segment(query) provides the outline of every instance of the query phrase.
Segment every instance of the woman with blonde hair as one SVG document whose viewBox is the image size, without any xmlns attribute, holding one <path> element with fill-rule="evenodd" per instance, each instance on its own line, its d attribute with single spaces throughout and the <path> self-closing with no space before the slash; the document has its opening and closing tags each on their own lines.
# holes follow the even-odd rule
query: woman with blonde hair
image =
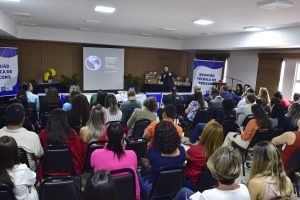
<svg viewBox="0 0 300 200">
<path fill-rule="evenodd" d="M 267 113 L 271 113 L 270 112 L 271 107 L 270 106 L 271 102 L 268 90 L 264 87 L 260 87 L 258 97 L 257 95 L 257 100 L 256 100 L 258 104 L 259 104 L 265 109 Z"/>
<path fill-rule="evenodd" d="M 212 120 L 206 124 L 204 129 L 200 137 L 199 138 L 200 140 L 198 145 L 194 145 L 189 148 L 186 153 L 187 160 L 187 164 L 185 169 L 185 173 L 186 177 L 185 186 L 193 190 L 195 189 L 195 185 L 197 180 L 201 174 L 203 169 L 206 164 L 207 161 L 216 150 L 222 145 L 224 136 L 223 129 L 222 125 L 215 121 L 216 120 Z"/>
<path fill-rule="evenodd" d="M 282 200 L 293 200 L 295 199 L 293 190 L 293 186 L 290 180 L 286 174 L 281 160 L 279 152 L 274 145 L 267 141 L 263 141 L 256 144 L 253 149 L 253 161 L 248 184 L 248 188 L 251 196 L 251 200 L 270 200 L 275 198 L 279 198 Z"/>
</svg>

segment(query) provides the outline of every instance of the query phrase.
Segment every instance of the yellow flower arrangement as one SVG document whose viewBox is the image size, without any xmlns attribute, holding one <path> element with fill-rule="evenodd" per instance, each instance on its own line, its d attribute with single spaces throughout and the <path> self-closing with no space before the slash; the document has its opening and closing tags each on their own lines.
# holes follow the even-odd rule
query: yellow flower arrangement
<svg viewBox="0 0 300 200">
<path fill-rule="evenodd" d="M 53 79 L 56 75 L 57 73 L 55 69 L 56 68 L 48 68 L 50 69 L 43 74 L 43 79 L 44 81 L 48 81 L 49 79 Z"/>
</svg>

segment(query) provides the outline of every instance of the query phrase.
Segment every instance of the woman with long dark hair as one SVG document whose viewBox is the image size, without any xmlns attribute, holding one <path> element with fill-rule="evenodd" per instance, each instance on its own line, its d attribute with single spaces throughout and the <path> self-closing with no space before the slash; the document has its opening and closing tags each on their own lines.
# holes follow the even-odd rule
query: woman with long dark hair
<svg viewBox="0 0 300 200">
<path fill-rule="evenodd" d="M 236 84 L 236 90 L 233 92 L 238 96 L 242 96 L 243 94 L 243 88 L 242 84 Z"/>
<path fill-rule="evenodd" d="M 19 156 L 18 147 L 16 142 L 14 138 L 7 136 L 2 136 L 0 139 L 0 182 L 5 184 L 12 189 L 17 200 L 38 200 L 37 190 L 36 192 L 34 185 L 36 181 L 36 174 L 27 167 L 26 164 L 20 164 L 19 160 Z"/>
<path fill-rule="evenodd" d="M 208 103 L 205 101 L 201 91 L 194 93 L 195 100 L 192 101 L 188 106 L 185 111 L 185 112 L 187 115 L 188 120 L 191 122 L 193 121 L 198 110 L 199 109 L 207 109 L 208 107 Z"/>
<path fill-rule="evenodd" d="M 241 134 L 233 132 L 229 132 L 224 141 L 223 146 L 230 146 L 233 141 L 238 145 L 241 147 L 246 149 L 257 130 L 270 130 L 271 128 L 271 122 L 263 107 L 257 104 L 253 104 L 255 105 L 252 105 L 251 110 L 253 115 L 253 119 L 252 119 L 248 122 L 244 131 L 243 131 L 241 127 Z"/>
<path fill-rule="evenodd" d="M 70 150 L 75 170 L 75 173 L 78 174 L 82 171 L 82 152 L 81 147 L 80 140 L 75 130 L 70 128 L 67 118 L 67 114 L 64 110 L 60 109 L 54 109 L 51 113 L 46 129 L 42 130 L 39 135 L 41 143 L 44 149 L 47 149 L 48 145 L 62 145 L 64 144 L 68 146 Z M 41 163 L 40 166 L 42 166 Z"/>
<path fill-rule="evenodd" d="M 135 152 L 131 150 L 124 150 L 125 145 L 124 144 L 124 134 L 122 125 L 119 123 L 115 122 L 108 125 L 107 135 L 108 141 L 103 149 L 98 149 L 93 152 L 91 156 L 91 165 L 94 169 L 94 171 L 103 170 L 107 170 L 109 171 L 118 169 L 129 168 L 133 170 L 135 174 L 136 192 L 136 199 L 139 200 L 140 198 L 140 188 L 138 183 L 137 174 L 137 158 Z"/>
<path fill-rule="evenodd" d="M 84 126 L 87 122 L 89 118 L 90 112 L 90 106 L 88 100 L 86 96 L 82 94 L 78 94 L 73 97 L 72 102 L 71 101 L 72 106 L 71 110 L 68 111 L 68 120 L 70 127 L 74 128 L 74 129 L 79 126 Z"/>
<path fill-rule="evenodd" d="M 106 113 L 105 115 L 106 123 L 113 121 L 120 121 L 122 117 L 122 113 L 120 109 L 119 109 L 117 104 L 117 100 L 114 94 L 108 94 L 105 99 L 105 105 Z"/>
<path fill-rule="evenodd" d="M 112 178 L 111 174 L 107 171 L 101 170 L 102 171 L 97 171 L 89 178 L 85 187 L 84 193 L 83 196 L 83 200 L 118 200 L 117 194 L 116 187 Z"/>
<path fill-rule="evenodd" d="M 41 106 L 40 113 L 50 111 L 52 110 L 48 110 L 47 106 L 50 105 L 57 108 L 61 108 L 61 102 L 57 88 L 53 87 L 49 87 L 44 98 L 43 98 L 41 102 Z"/>
</svg>

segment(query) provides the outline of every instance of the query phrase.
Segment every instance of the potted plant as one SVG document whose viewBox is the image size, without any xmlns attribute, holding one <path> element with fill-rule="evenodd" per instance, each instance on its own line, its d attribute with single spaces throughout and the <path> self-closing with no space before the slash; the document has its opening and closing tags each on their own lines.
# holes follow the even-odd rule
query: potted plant
<svg viewBox="0 0 300 200">
<path fill-rule="evenodd" d="M 142 79 L 138 76 L 132 76 L 129 72 L 129 74 L 124 76 L 124 89 L 126 90 L 130 88 L 134 88 L 137 92 L 140 86 L 140 83 Z"/>
<path fill-rule="evenodd" d="M 74 74 L 70 77 L 69 77 L 65 75 L 61 75 L 62 82 L 61 83 L 67 88 L 68 88 L 72 85 L 78 85 L 79 83 L 78 74 Z"/>
</svg>

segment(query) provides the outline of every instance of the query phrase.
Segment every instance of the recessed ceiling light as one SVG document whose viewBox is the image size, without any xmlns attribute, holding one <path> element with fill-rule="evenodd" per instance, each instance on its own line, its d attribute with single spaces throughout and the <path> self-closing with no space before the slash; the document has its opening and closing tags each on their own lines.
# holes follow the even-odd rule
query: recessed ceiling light
<svg viewBox="0 0 300 200">
<path fill-rule="evenodd" d="M 20 2 L 22 0 L 0 0 L 0 2 Z"/>
<path fill-rule="evenodd" d="M 94 31 L 94 29 L 90 28 L 80 27 L 79 30 L 84 31 Z"/>
<path fill-rule="evenodd" d="M 170 27 L 162 27 L 161 30 L 166 31 L 175 31 L 177 29 Z"/>
<path fill-rule="evenodd" d="M 85 22 L 88 23 L 97 23 L 95 24 L 101 23 L 99 20 L 86 19 Z"/>
<path fill-rule="evenodd" d="M 201 25 L 210 25 L 214 23 L 213 21 L 204 19 L 201 19 L 193 21 L 194 24 Z"/>
<path fill-rule="evenodd" d="M 153 36 L 151 34 L 147 33 L 141 33 L 142 36 L 147 36 L 148 37 Z"/>
<path fill-rule="evenodd" d="M 13 12 L 12 14 L 19 17 L 31 17 L 31 14 L 30 13 L 20 12 Z"/>
<path fill-rule="evenodd" d="M 250 26 L 248 27 L 247 27 L 242 28 L 246 31 L 254 32 L 261 31 L 265 30 L 265 28 L 261 27 Z"/>
<path fill-rule="evenodd" d="M 114 7 L 100 6 L 96 6 L 94 10 L 98 12 L 108 13 L 112 13 L 115 12 L 116 9 Z"/>
<path fill-rule="evenodd" d="M 289 8 L 294 6 L 294 1 L 288 0 L 261 0 L 257 2 L 256 5 L 260 8 L 268 10 L 273 11 Z"/>
<path fill-rule="evenodd" d="M 21 25 L 28 26 L 36 26 L 38 24 L 28 22 L 24 22 L 20 24 L 23 24 Z"/>
</svg>

